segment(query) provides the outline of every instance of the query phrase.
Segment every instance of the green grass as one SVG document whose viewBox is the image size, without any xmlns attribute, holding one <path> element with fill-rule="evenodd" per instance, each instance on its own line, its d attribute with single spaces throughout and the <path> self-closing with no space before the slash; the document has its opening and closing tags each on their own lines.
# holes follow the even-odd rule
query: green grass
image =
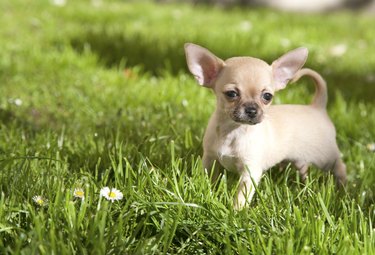
<svg viewBox="0 0 375 255">
<path fill-rule="evenodd" d="M 4 1 L 0 2 L 2 13 L 0 20 L 0 253 L 8 254 L 247 254 L 375 254 L 375 155 L 365 145 L 375 142 L 375 41 L 374 18 L 348 13 L 321 15 L 286 14 L 264 9 L 248 10 L 221 10 L 203 6 L 173 5 L 157 5 L 145 2 L 109 1 L 97 8 L 89 1 L 69 1 L 65 7 L 53 6 L 50 1 Z M 204 45 L 223 58 L 238 55 L 249 55 L 262 58 L 270 62 L 287 50 L 303 45 L 309 48 L 310 54 L 307 66 L 317 69 L 327 79 L 330 92 L 329 112 L 337 128 L 339 145 L 348 168 L 348 184 L 345 192 L 336 189 L 333 178 L 315 169 L 311 169 L 307 183 L 301 183 L 295 170 L 290 168 L 280 171 L 276 168 L 265 174 L 250 207 L 240 212 L 233 211 L 232 198 L 235 190 L 227 186 L 226 177 L 213 190 L 201 167 L 201 142 L 205 126 L 215 104 L 214 96 L 208 90 L 200 88 L 186 71 L 183 42 L 193 42 Z M 276 103 L 307 103 L 311 100 L 312 86 L 304 81 L 290 87 L 277 95 Z M 106 186 L 115 187 L 123 192 L 125 198 L 112 204 L 99 196 L 100 189 Z M 331 55 L 331 47 L 344 43 L 348 50 L 341 56 Z M 48 200 L 48 206 L 40 207 L 31 200 L 34 195 L 41 195 Z M 73 189 L 81 186 L 85 191 L 85 201 L 73 198 Z"/>
</svg>

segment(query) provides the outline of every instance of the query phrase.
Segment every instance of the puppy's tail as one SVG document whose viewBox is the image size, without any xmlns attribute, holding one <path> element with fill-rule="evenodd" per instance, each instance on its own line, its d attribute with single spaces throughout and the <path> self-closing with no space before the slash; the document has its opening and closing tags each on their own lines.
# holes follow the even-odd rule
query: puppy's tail
<svg viewBox="0 0 375 255">
<path fill-rule="evenodd" d="M 298 71 L 295 75 L 292 80 L 292 82 L 294 82 L 298 81 L 301 77 L 306 75 L 311 77 L 314 81 L 316 89 L 315 95 L 313 101 L 312 100 L 312 105 L 317 107 L 320 108 L 326 108 L 328 99 L 327 86 L 325 81 L 321 76 L 320 74 L 313 70 L 308 68 L 303 68 Z"/>
</svg>

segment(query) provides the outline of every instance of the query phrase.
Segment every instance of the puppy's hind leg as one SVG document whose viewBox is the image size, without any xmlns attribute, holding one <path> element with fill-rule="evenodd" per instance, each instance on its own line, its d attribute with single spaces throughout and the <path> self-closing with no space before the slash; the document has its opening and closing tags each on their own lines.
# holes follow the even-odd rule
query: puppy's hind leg
<svg viewBox="0 0 375 255">
<path fill-rule="evenodd" d="M 333 169 L 333 173 L 336 179 L 337 184 L 343 185 L 343 187 L 346 183 L 346 166 L 341 159 L 342 158 L 338 158 L 335 163 Z"/>
<path fill-rule="evenodd" d="M 295 165 L 298 170 L 302 181 L 305 182 L 308 174 L 308 170 L 309 166 L 307 163 L 301 162 L 295 162 Z"/>
</svg>

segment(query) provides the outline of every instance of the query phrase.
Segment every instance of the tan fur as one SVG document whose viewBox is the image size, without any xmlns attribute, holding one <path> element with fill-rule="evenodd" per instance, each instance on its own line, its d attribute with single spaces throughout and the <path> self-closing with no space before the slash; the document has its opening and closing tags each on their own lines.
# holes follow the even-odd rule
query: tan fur
<svg viewBox="0 0 375 255">
<path fill-rule="evenodd" d="M 322 77 L 315 71 L 307 68 L 303 68 L 296 73 L 291 82 L 295 82 L 298 81 L 301 77 L 306 75 L 311 77 L 314 80 L 316 88 L 316 92 L 313 100 L 312 105 L 325 109 L 327 104 L 328 99 L 327 92 L 327 87 L 326 83 Z"/>
<path fill-rule="evenodd" d="M 264 172 L 276 164 L 285 161 L 293 162 L 300 171 L 302 178 L 306 178 L 308 166 L 312 164 L 323 170 L 332 170 L 340 184 L 346 182 L 346 169 L 340 158 L 340 153 L 336 143 L 336 135 L 334 126 L 326 112 L 327 94 L 325 82 L 318 73 L 309 69 L 300 69 L 307 59 L 307 49 L 299 48 L 284 55 L 270 65 L 259 59 L 248 57 L 242 57 L 230 58 L 224 62 L 207 50 L 197 45 L 191 44 L 185 44 L 185 50 L 189 69 L 197 79 L 200 84 L 212 89 L 216 94 L 217 106 L 208 123 L 203 142 L 203 164 L 206 170 L 210 172 L 214 183 L 220 175 L 220 166 L 239 176 L 239 185 L 236 197 L 234 201 L 236 209 L 240 209 L 250 202 L 255 190 L 253 184 L 258 184 Z M 278 89 L 283 89 L 291 79 L 297 80 L 304 75 L 308 75 L 314 79 L 317 90 L 315 97 L 311 105 L 278 105 L 272 106 L 266 99 L 265 93 L 274 94 Z M 225 93 L 234 91 L 237 96 L 233 97 Z"/>
</svg>

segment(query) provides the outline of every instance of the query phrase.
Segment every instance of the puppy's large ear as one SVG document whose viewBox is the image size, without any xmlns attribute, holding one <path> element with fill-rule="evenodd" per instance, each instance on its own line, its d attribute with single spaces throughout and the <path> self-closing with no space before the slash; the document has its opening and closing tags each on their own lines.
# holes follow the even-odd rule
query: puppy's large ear
<svg viewBox="0 0 375 255">
<path fill-rule="evenodd" d="M 187 43 L 184 45 L 186 57 L 188 67 L 190 71 L 194 76 L 200 85 L 212 88 L 215 80 L 224 64 L 223 60 L 222 60 L 217 57 L 212 53 L 206 49 L 200 46 L 191 43 Z"/>
<path fill-rule="evenodd" d="M 288 82 L 292 79 L 295 74 L 305 63 L 307 59 L 308 53 L 307 48 L 301 47 L 288 52 L 276 60 L 272 64 L 272 69 L 274 82 L 275 90 L 279 90 L 285 88 Z"/>
</svg>

